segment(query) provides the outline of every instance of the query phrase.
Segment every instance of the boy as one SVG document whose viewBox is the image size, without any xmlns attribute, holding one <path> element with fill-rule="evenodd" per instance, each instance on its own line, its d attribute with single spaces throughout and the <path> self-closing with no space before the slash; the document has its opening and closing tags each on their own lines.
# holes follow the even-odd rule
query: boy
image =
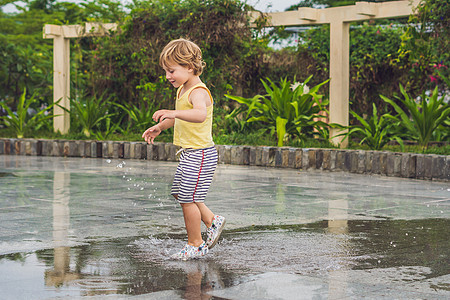
<svg viewBox="0 0 450 300">
<path fill-rule="evenodd" d="M 147 143 L 153 143 L 154 139 L 164 130 L 174 126 L 174 136 L 173 143 L 182 148 L 179 163 L 174 178 L 171 193 L 178 201 L 182 207 L 188 239 L 187 243 L 181 251 L 171 257 L 185 260 L 204 256 L 217 242 L 225 223 L 225 218 L 214 214 L 204 203 L 217 163 L 218 156 L 212 138 L 212 124 L 213 100 L 210 92 L 200 78 L 204 65 L 200 48 L 193 42 L 183 39 L 178 39 L 170 42 L 163 50 L 160 56 L 160 64 L 166 72 L 166 77 L 177 90 L 175 110 L 158 110 L 153 115 L 153 120 L 160 123 L 146 130 L 142 136 Z M 207 238 L 206 242 L 202 240 L 201 231 L 201 220 L 207 226 Z"/>
</svg>

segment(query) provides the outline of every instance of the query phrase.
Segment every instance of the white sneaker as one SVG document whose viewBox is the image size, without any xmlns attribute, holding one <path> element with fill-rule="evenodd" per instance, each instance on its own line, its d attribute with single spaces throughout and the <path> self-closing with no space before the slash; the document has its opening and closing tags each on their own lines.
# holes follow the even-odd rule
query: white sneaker
<svg viewBox="0 0 450 300">
<path fill-rule="evenodd" d="M 226 222 L 225 218 L 223 216 L 215 215 L 213 219 L 211 227 L 207 228 L 207 237 L 206 244 L 209 249 L 212 249 L 216 244 L 218 240 Z"/>
<path fill-rule="evenodd" d="M 197 247 L 187 244 L 182 248 L 182 250 L 175 254 L 171 256 L 172 259 L 185 260 L 194 259 L 199 258 L 207 254 L 209 250 L 204 241 L 199 247 Z"/>
</svg>

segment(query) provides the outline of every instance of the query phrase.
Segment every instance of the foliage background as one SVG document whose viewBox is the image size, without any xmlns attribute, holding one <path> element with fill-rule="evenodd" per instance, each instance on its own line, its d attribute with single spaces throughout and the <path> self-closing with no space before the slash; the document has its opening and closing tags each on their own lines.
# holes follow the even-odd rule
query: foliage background
<svg viewBox="0 0 450 300">
<path fill-rule="evenodd" d="M 216 135 L 226 135 L 240 126 L 225 116 L 236 107 L 237 103 L 226 99 L 224 93 L 247 97 L 265 93 L 260 79 L 270 78 L 276 81 L 281 78 L 303 81 L 312 74 L 311 86 L 328 79 L 329 42 L 329 30 L 328 26 L 312 27 L 298 34 L 297 44 L 282 48 L 269 46 L 292 34 L 283 28 L 268 30 L 250 27 L 246 11 L 252 9 L 239 0 L 169 0 L 134 1 L 126 6 L 115 0 L 82 1 L 78 4 L 48 0 L 30 0 L 17 14 L 0 13 L 0 100 L 14 109 L 25 88 L 29 96 L 36 95 L 35 110 L 52 102 L 52 41 L 42 39 L 43 24 L 81 24 L 88 21 L 119 22 L 119 30 L 110 37 L 71 40 L 71 84 L 72 98 L 81 103 L 108 95 L 109 101 L 120 104 L 132 104 L 142 110 L 173 105 L 174 92 L 164 80 L 162 71 L 158 64 L 159 53 L 165 44 L 172 39 L 181 37 L 190 38 L 202 47 L 207 67 L 202 78 L 212 90 L 216 103 Z M 413 98 L 438 84 L 441 94 L 449 90 L 441 76 L 449 75 L 449 0 L 426 0 L 416 16 L 397 20 L 385 20 L 351 24 L 351 64 L 350 93 L 351 109 L 358 114 L 371 114 L 373 102 L 381 113 L 395 112 L 379 98 L 379 93 L 391 98 L 399 92 L 399 82 Z M 354 4 L 355 1 L 333 0 L 306 0 L 291 8 L 320 5 L 326 7 Z M 110 122 L 132 129 L 129 125 L 131 121 L 118 106 L 110 105 Z M 256 134 L 260 127 L 245 126 L 246 135 Z M 73 120 L 71 130 L 80 131 L 80 125 Z M 0 7 L 8 3 L 17 3 L 10 0 L 0 0 Z M 97 130 L 105 130 L 106 122 L 101 122 Z M 326 85 L 321 92 L 328 93 Z"/>
</svg>

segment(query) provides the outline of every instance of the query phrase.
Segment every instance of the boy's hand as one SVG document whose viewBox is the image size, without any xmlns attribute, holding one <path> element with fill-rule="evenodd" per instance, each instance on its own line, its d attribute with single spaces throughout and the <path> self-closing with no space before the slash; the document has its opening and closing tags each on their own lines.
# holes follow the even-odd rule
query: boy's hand
<svg viewBox="0 0 450 300">
<path fill-rule="evenodd" d="M 154 144 L 153 143 L 154 139 L 161 133 L 161 130 L 158 124 L 149 128 L 143 133 L 142 138 L 148 143 Z"/>
<path fill-rule="evenodd" d="M 166 119 L 175 119 L 176 117 L 176 112 L 173 110 L 157 110 L 153 115 L 153 120 L 157 122 L 161 122 L 165 120 Z"/>
</svg>

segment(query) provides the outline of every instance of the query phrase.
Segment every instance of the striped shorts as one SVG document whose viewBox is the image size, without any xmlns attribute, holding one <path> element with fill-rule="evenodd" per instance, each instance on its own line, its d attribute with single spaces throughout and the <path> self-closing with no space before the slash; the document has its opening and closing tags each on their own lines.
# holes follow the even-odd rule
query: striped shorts
<svg viewBox="0 0 450 300">
<path fill-rule="evenodd" d="M 208 191 L 211 184 L 214 173 L 217 166 L 218 156 L 215 146 L 203 149 L 185 149 L 181 151 L 180 159 L 174 178 L 171 191 L 171 194 L 178 197 L 179 203 L 183 203 L 204 202 Z"/>
</svg>

